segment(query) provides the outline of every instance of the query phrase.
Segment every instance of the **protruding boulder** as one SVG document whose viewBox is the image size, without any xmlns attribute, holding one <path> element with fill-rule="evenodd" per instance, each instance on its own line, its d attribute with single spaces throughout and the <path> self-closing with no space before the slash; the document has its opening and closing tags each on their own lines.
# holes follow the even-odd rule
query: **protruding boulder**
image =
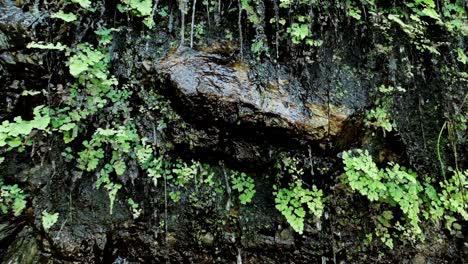
<svg viewBox="0 0 468 264">
<path fill-rule="evenodd" d="M 263 71 L 262 81 L 258 82 L 251 76 L 251 72 L 245 64 L 232 61 L 216 54 L 206 54 L 194 51 L 184 51 L 175 53 L 162 60 L 158 66 L 168 82 L 184 114 L 193 120 L 212 125 L 214 124 L 240 127 L 247 134 L 252 133 L 264 135 L 287 136 L 284 140 L 293 139 L 312 141 L 322 141 L 338 136 L 342 133 L 346 123 L 357 111 L 342 104 L 332 104 L 329 98 L 304 98 L 303 94 L 305 90 L 297 80 L 284 72 L 278 71 Z"/>
</svg>

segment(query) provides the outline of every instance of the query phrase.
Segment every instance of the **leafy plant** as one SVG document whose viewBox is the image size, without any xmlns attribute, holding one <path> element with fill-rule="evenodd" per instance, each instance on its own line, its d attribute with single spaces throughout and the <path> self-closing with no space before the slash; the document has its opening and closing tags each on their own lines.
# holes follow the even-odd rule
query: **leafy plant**
<svg viewBox="0 0 468 264">
<path fill-rule="evenodd" d="M 10 210 L 16 216 L 20 215 L 26 207 L 26 199 L 27 195 L 16 185 L 5 185 L 2 178 L 0 176 L 0 210 L 3 214 L 7 214 Z"/>
<path fill-rule="evenodd" d="M 350 186 L 352 190 L 358 191 L 361 195 L 365 196 L 371 201 L 385 202 L 393 206 L 398 206 L 404 214 L 410 231 L 410 238 L 414 238 L 417 236 L 421 236 L 422 232 L 419 224 L 420 220 L 419 218 L 421 202 L 419 195 L 424 189 L 417 179 L 417 175 L 412 171 L 400 166 L 397 164 L 389 164 L 392 166 L 385 169 L 378 169 L 372 158 L 367 151 L 357 150 L 354 154 L 350 152 L 343 153 L 343 160 L 345 167 L 344 181 Z"/>
<path fill-rule="evenodd" d="M 110 178 L 110 174 L 113 170 L 112 165 L 108 164 L 107 164 L 100 170 L 99 174 L 98 179 L 96 183 L 96 187 L 99 188 L 102 186 L 108 191 L 108 195 L 110 203 L 109 209 L 109 213 L 112 214 L 117 193 L 122 187 L 122 185 L 118 183 L 112 182 Z"/>
<path fill-rule="evenodd" d="M 98 168 L 100 162 L 106 156 L 103 147 L 105 145 L 109 145 L 112 150 L 112 154 L 110 160 L 104 165 L 99 174 L 97 184 L 96 182 L 97 189 L 101 186 L 108 190 L 110 202 L 110 213 L 112 214 L 113 207 L 117 191 L 122 188 L 122 185 L 111 181 L 110 173 L 114 172 L 118 177 L 124 174 L 127 168 L 125 162 L 124 157 L 135 149 L 139 141 L 139 137 L 133 126 L 121 126 L 116 129 L 104 129 L 100 128 L 96 130 L 91 141 L 86 141 L 82 144 L 87 148 L 79 153 L 78 166 L 80 169 L 88 171 L 93 171 Z"/>
<path fill-rule="evenodd" d="M 307 213 L 311 214 L 317 219 L 321 217 L 324 211 L 324 207 L 325 199 L 323 195 L 323 191 L 319 189 L 314 185 L 309 188 L 303 187 L 304 184 L 302 178 L 304 174 L 304 169 L 301 162 L 298 158 L 280 155 L 279 159 L 275 166 L 278 172 L 277 175 L 277 179 L 285 178 L 285 176 L 290 177 L 288 188 L 278 188 L 275 184 L 274 191 L 276 207 L 285 217 L 287 221 L 296 232 L 302 234 Z"/>
<path fill-rule="evenodd" d="M 455 171 L 453 177 L 440 183 L 442 192 L 438 193 L 434 187 L 427 181 L 423 184 L 418 179 L 416 173 L 411 170 L 393 163 L 389 163 L 389 167 L 382 169 L 378 168 L 367 151 L 358 150 L 343 153 L 343 161 L 345 165 L 345 172 L 342 180 L 354 190 L 366 197 L 372 202 L 384 203 L 392 207 L 397 207 L 403 214 L 403 224 L 398 221 L 391 223 L 393 216 L 390 211 L 385 211 L 383 215 L 377 217 L 376 228 L 376 233 L 387 246 L 393 247 L 393 239 L 387 229 L 396 229 L 405 238 L 412 240 L 424 238 L 420 224 L 422 216 L 435 222 L 439 222 L 444 215 L 453 222 L 455 218 L 444 213 L 448 211 L 461 215 L 464 220 L 468 219 L 467 208 L 463 194 L 467 188 L 466 181 L 467 172 L 462 173 Z"/>
<path fill-rule="evenodd" d="M 75 55 L 70 57 L 68 63 L 70 74 L 75 77 L 82 75 L 87 78 L 97 78 L 103 81 L 107 79 L 108 75 L 106 71 L 107 56 L 102 51 L 95 49 L 89 44 L 78 44 Z"/>
<path fill-rule="evenodd" d="M 386 107 L 379 106 L 370 110 L 366 113 L 366 117 L 365 121 L 367 126 L 371 126 L 381 128 L 385 131 L 390 132 L 394 129 L 394 125 L 392 121 L 391 120 L 391 116 Z"/>
<path fill-rule="evenodd" d="M 66 13 L 61 10 L 60 11 L 51 15 L 52 18 L 57 18 L 62 20 L 66 22 L 72 22 L 77 20 L 77 16 L 75 14 L 71 13 Z"/>
<path fill-rule="evenodd" d="M 300 160 L 294 157 L 284 156 L 280 156 L 278 160 L 275 164 L 274 166 L 278 171 L 277 177 L 279 178 L 286 174 L 286 175 L 290 175 L 294 179 L 296 179 L 300 177 L 304 174 L 304 171 L 300 163 Z"/>
<path fill-rule="evenodd" d="M 5 121 L 4 120 L 0 126 L 0 147 L 8 147 L 9 150 L 13 149 L 24 146 L 24 145 L 28 146 L 32 144 L 32 140 L 25 138 L 34 130 L 46 130 L 51 120 L 49 115 L 48 108 L 42 106 L 38 106 L 33 110 L 34 117 L 31 121 L 24 120 L 20 117 L 15 117 L 13 122 Z"/>
<path fill-rule="evenodd" d="M 348 14 L 349 16 L 353 18 L 357 21 L 361 21 L 362 17 L 361 14 L 361 10 L 354 5 L 353 1 L 347 0 L 346 3 Z"/>
<path fill-rule="evenodd" d="M 142 168 L 147 170 L 148 176 L 153 180 L 154 186 L 157 186 L 159 179 L 163 177 L 163 175 L 167 175 L 171 173 L 169 166 L 170 164 L 164 160 L 163 156 L 154 157 L 154 151 L 152 147 L 145 144 L 143 140 L 143 144 L 136 147 L 136 152 L 137 158 Z"/>
<path fill-rule="evenodd" d="M 254 180 L 251 177 L 244 173 L 233 172 L 231 175 L 231 179 L 232 187 L 233 189 L 238 191 L 239 193 L 239 197 L 240 203 L 244 205 L 250 203 L 255 194 L 256 193 Z"/>
<path fill-rule="evenodd" d="M 178 191 L 171 191 L 173 192 L 169 192 L 169 196 L 171 200 L 175 203 L 179 202 L 181 198 L 181 193 Z"/>
<path fill-rule="evenodd" d="M 48 210 L 44 210 L 42 213 L 42 225 L 45 231 L 49 230 L 57 221 L 59 216 L 59 213 L 55 213 L 51 214 L 46 211 Z"/>
<path fill-rule="evenodd" d="M 427 210 L 423 212 L 425 218 L 437 223 L 445 219 L 445 226 L 451 233 L 455 234 L 460 233 L 460 225 L 456 224 L 457 219 L 453 214 L 461 216 L 464 220 L 468 220 L 468 205 L 465 194 L 468 190 L 468 170 L 461 171 L 448 168 L 452 175 L 449 179 L 445 179 L 439 183 L 441 191 L 438 194 L 436 190 L 429 182 L 430 178 L 428 177 L 425 184 L 425 191 L 426 197 L 425 199 Z"/>
<path fill-rule="evenodd" d="M 80 6 L 86 10 L 92 10 L 91 4 L 91 0 L 71 0 L 71 2 L 79 4 Z"/>
<path fill-rule="evenodd" d="M 317 189 L 315 185 L 310 189 L 304 188 L 302 181 L 296 181 L 295 183 L 291 183 L 289 189 L 280 189 L 274 192 L 276 207 L 285 217 L 287 221 L 296 232 L 302 234 L 304 227 L 304 223 L 307 211 L 316 218 L 320 218 L 324 211 L 324 199 L 322 190 Z"/>
<path fill-rule="evenodd" d="M 190 166 L 184 162 L 180 161 L 182 160 L 177 160 L 174 164 L 174 169 L 173 167 L 172 171 L 175 176 L 175 182 L 177 186 L 182 187 L 186 185 L 190 181 L 197 175 L 198 169 L 199 164 L 197 162 L 193 162 Z"/>
<path fill-rule="evenodd" d="M 154 15 L 152 0 L 121 0 L 122 4 L 119 4 L 118 7 L 119 11 L 124 12 L 130 11 L 131 12 L 135 15 L 139 17 L 143 17 L 144 19 L 143 23 L 150 29 L 154 27 L 153 15 Z"/>
<path fill-rule="evenodd" d="M 132 213 L 133 219 L 137 219 L 141 214 L 142 213 L 142 209 L 139 206 L 133 199 L 129 198 L 128 201 L 128 205 L 130 206 Z"/>
<path fill-rule="evenodd" d="M 27 48 L 33 49 L 34 48 L 39 49 L 50 50 L 54 50 L 63 51 L 67 49 L 67 47 L 61 43 L 59 42 L 55 44 L 50 43 L 36 42 L 32 42 L 27 44 Z"/>
<path fill-rule="evenodd" d="M 99 35 L 99 45 L 104 46 L 108 45 L 112 42 L 113 36 L 112 37 L 112 32 L 119 31 L 118 29 L 112 28 L 100 27 L 99 29 L 95 31 L 95 33 L 98 37 Z"/>
<path fill-rule="evenodd" d="M 392 95 L 396 92 L 405 92 L 405 90 L 397 85 L 397 87 L 381 85 L 378 89 L 378 97 L 375 103 L 375 107 L 367 112 L 365 118 L 366 126 L 377 128 L 382 128 L 384 132 L 390 132 L 396 129 L 396 125 L 393 121 L 389 110 L 392 104 Z"/>
<path fill-rule="evenodd" d="M 206 164 L 202 164 L 200 169 L 200 173 L 199 175 L 202 182 L 204 184 L 210 187 L 212 187 L 215 185 L 215 181 L 214 179 L 215 173 L 210 165 Z"/>
<path fill-rule="evenodd" d="M 319 40 L 316 40 L 312 38 L 312 33 L 309 28 L 309 24 L 307 23 L 292 23 L 290 27 L 287 28 L 287 32 L 290 34 L 292 42 L 295 44 L 305 43 L 310 46 L 319 46 L 323 43 Z M 300 21 L 304 22 L 305 20 L 302 16 L 298 16 L 299 21 Z"/>
</svg>

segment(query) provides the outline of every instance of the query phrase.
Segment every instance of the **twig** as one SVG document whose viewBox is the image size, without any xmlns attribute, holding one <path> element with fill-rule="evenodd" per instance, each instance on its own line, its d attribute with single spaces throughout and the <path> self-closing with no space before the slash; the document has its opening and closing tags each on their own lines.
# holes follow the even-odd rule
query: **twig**
<svg viewBox="0 0 468 264">
<path fill-rule="evenodd" d="M 445 121 L 439 133 L 437 141 L 437 155 L 440 163 L 442 174 L 444 178 L 445 181 L 446 179 L 444 165 L 442 159 L 440 149 L 440 142 L 443 131 L 448 123 L 446 122 Z"/>
<path fill-rule="evenodd" d="M 243 61 L 243 41 L 242 24 L 242 5 L 241 0 L 239 0 L 239 5 L 238 22 L 239 31 L 240 47 L 240 53 L 241 61 Z"/>
<path fill-rule="evenodd" d="M 207 21 L 209 30 L 211 30 L 211 24 L 210 13 L 209 9 L 210 5 L 210 0 L 208 0 L 207 3 L 206 7 L 207 17 Z"/>
<path fill-rule="evenodd" d="M 193 42 L 194 28 L 195 20 L 196 4 L 197 0 L 195 0 L 193 1 L 192 14 L 191 30 L 191 34 L 190 47 L 193 48 Z"/>
<path fill-rule="evenodd" d="M 163 173 L 164 179 L 164 191 L 165 209 L 165 219 L 164 223 L 165 231 L 165 238 L 166 256 L 166 263 L 168 263 L 168 255 L 169 251 L 168 242 L 168 212 L 167 207 L 168 209 L 167 191 L 167 177 L 165 172 Z"/>
</svg>

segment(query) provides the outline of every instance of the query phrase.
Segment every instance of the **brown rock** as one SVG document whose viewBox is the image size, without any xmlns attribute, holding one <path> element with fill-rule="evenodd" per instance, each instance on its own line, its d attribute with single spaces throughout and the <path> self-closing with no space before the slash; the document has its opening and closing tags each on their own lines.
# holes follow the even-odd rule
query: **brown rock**
<svg viewBox="0 0 468 264">
<path fill-rule="evenodd" d="M 220 121 L 226 124 L 245 126 L 261 130 L 277 131 L 275 133 L 317 141 L 340 135 L 345 124 L 354 112 L 343 105 L 333 105 L 328 102 L 323 103 L 317 98 L 311 98 L 304 101 L 295 91 L 301 91 L 297 81 L 286 76 L 271 78 L 264 84 L 260 84 L 251 80 L 249 69 L 244 64 L 231 62 L 222 56 L 197 52 L 188 50 L 176 52 L 163 60 L 158 66 L 160 71 L 171 84 L 175 94 L 181 101 L 185 112 L 192 112 L 194 120 L 204 120 L 204 122 Z M 194 111 L 186 111 L 190 109 Z"/>
</svg>

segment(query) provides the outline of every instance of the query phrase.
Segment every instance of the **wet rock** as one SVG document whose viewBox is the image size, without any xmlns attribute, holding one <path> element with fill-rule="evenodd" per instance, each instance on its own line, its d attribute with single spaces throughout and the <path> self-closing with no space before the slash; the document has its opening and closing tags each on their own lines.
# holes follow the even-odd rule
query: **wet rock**
<svg viewBox="0 0 468 264">
<path fill-rule="evenodd" d="M 101 259 L 107 243 L 109 234 L 114 229 L 123 228 L 127 220 L 131 219 L 131 214 L 126 208 L 123 199 L 115 202 L 113 214 L 110 214 L 108 193 L 104 190 L 95 188 L 95 180 L 85 176 L 79 183 L 71 184 L 71 170 L 58 160 L 52 165 L 46 161 L 41 165 L 32 166 L 28 169 L 22 169 L 21 163 L 15 166 L 9 164 L 8 174 L 14 174 L 16 179 L 24 185 L 27 191 L 32 197 L 31 202 L 34 218 L 29 224 L 34 226 L 34 230 L 41 230 L 41 248 L 49 254 L 53 255 L 58 259 L 90 263 Z M 42 226 L 42 214 L 44 210 L 59 214 L 58 221 L 45 233 Z M 18 168 L 18 172 L 14 173 L 13 167 Z M 19 263 L 28 263 L 20 261 Z"/>
<path fill-rule="evenodd" d="M 294 240 L 294 238 L 292 230 L 289 228 L 287 228 L 280 231 L 277 236 L 277 239 L 281 240 L 290 241 Z"/>
<path fill-rule="evenodd" d="M 242 242 L 243 247 L 251 249 L 261 249 L 277 247 L 283 243 L 276 241 L 275 237 L 258 234 L 258 235 L 252 238 L 253 237 L 243 237 Z"/>
<path fill-rule="evenodd" d="M 20 102 L 20 95 L 23 90 L 30 90 L 44 83 L 36 81 L 43 75 L 44 71 L 41 60 L 41 55 L 37 54 L 32 54 L 25 46 L 33 39 L 35 26 L 39 23 L 41 14 L 33 11 L 26 12 L 21 8 L 17 6 L 15 1 L 9 0 L 0 1 L 0 108 L 5 110 L 0 115 L 1 121 L 10 113 L 12 113 Z"/>
<path fill-rule="evenodd" d="M 424 255 L 420 254 L 416 254 L 413 258 L 411 262 L 413 264 L 423 264 L 427 263 L 426 258 L 425 259 Z"/>
<path fill-rule="evenodd" d="M 266 134 L 277 137 L 282 137 L 281 141 L 288 141 L 295 139 L 313 141 L 323 141 L 340 135 L 351 117 L 356 113 L 356 109 L 350 108 L 343 104 L 330 102 L 317 97 L 302 98 L 301 93 L 305 91 L 299 82 L 285 72 L 260 72 L 269 78 L 263 78 L 261 83 L 257 82 L 250 74 L 250 69 L 242 63 L 233 62 L 219 55 L 182 50 L 175 53 L 166 58 L 157 66 L 174 89 L 174 93 L 185 115 L 194 121 L 211 125 L 216 124 L 220 127 L 236 127 L 244 133 L 257 134 Z"/>
<path fill-rule="evenodd" d="M 176 234 L 174 233 L 168 233 L 166 237 L 166 241 L 169 247 L 173 248 L 177 245 L 177 241 Z"/>
<path fill-rule="evenodd" d="M 40 252 L 38 244 L 32 228 L 28 227 L 21 231 L 18 235 L 16 239 L 10 246 L 3 260 L 2 264 L 13 264 L 17 263 L 28 264 L 38 263 L 39 255 Z"/>
<path fill-rule="evenodd" d="M 207 233 L 202 235 L 200 239 L 200 240 L 204 246 L 210 247 L 213 246 L 214 240 L 214 236 L 210 233 L 209 232 Z"/>
<path fill-rule="evenodd" d="M 114 223 L 116 228 L 123 228 L 126 220 L 131 219 L 131 215 L 127 211 L 122 208 L 121 202 L 116 202 L 112 215 L 109 211 L 109 202 L 107 193 L 103 190 L 95 189 L 92 182 L 90 181 L 76 187 L 75 195 L 69 195 L 61 197 L 56 195 L 64 192 L 64 189 L 55 190 L 44 187 L 43 189 L 44 195 L 40 195 L 34 199 L 36 222 L 35 220 L 36 227 L 40 228 L 41 222 L 40 216 L 42 211 L 46 210 L 59 213 L 59 219 L 55 225 L 47 232 L 47 236 L 51 244 L 51 248 L 56 254 L 65 258 L 80 261 L 87 261 L 91 262 L 99 259 L 102 255 L 108 242 L 108 235 L 113 228 Z"/>
<path fill-rule="evenodd" d="M 32 29 L 38 18 L 30 12 L 24 12 L 21 8 L 16 6 L 14 1 L 10 0 L 4 0 L 0 2 L 0 51 L 7 49 L 18 48 L 22 48 L 26 46 L 27 42 L 31 39 Z"/>
<path fill-rule="evenodd" d="M 24 227 L 25 223 L 22 219 L 18 218 L 14 218 L 10 219 L 8 215 L 0 215 L 0 262 L 4 257 L 9 247 L 13 242 L 18 234 Z"/>
<path fill-rule="evenodd" d="M 15 179 L 19 182 L 23 183 L 26 182 L 30 184 L 31 189 L 36 190 L 40 188 L 49 182 L 54 170 L 53 166 L 49 164 L 45 164 L 43 165 L 37 165 L 33 167 L 23 170 L 15 176 Z"/>
<path fill-rule="evenodd" d="M 0 242 L 1 242 L 16 232 L 16 230 L 20 227 L 15 224 L 15 223 L 7 221 L 5 222 L 1 222 L 0 225 Z"/>
</svg>

